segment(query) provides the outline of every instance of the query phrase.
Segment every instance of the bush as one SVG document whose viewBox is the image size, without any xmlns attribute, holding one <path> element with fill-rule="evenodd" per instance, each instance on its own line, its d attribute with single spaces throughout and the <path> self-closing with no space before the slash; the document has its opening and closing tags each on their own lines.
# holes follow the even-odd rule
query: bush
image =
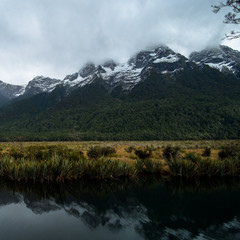
<svg viewBox="0 0 240 240">
<path fill-rule="evenodd" d="M 102 155 L 101 149 L 98 147 L 92 147 L 87 151 L 87 156 L 91 159 L 95 159 L 93 160 L 99 159 Z"/>
<path fill-rule="evenodd" d="M 197 164 L 200 160 L 201 162 L 201 157 L 197 155 L 194 153 L 190 153 L 186 154 L 184 158 L 185 160 L 193 162 L 195 164 Z"/>
<path fill-rule="evenodd" d="M 163 149 L 163 158 L 168 161 L 172 161 L 171 160 L 179 158 L 180 154 L 180 148 L 176 146 L 177 147 L 171 147 L 173 146 L 169 145 Z"/>
<path fill-rule="evenodd" d="M 240 152 L 240 149 L 237 147 L 233 145 L 229 145 L 222 147 L 218 154 L 219 158 L 222 159 L 229 158 L 233 158 L 237 156 Z"/>
<path fill-rule="evenodd" d="M 225 171 L 225 165 L 224 161 L 215 160 L 208 158 L 204 159 L 203 158 L 200 162 L 199 160 L 197 167 L 198 165 L 197 173 L 199 177 L 204 176 L 212 177 L 223 176 Z"/>
<path fill-rule="evenodd" d="M 209 157 L 211 154 L 211 148 L 207 147 L 203 150 L 202 156 L 205 157 Z"/>
<path fill-rule="evenodd" d="M 147 174 L 152 173 L 160 173 L 162 170 L 162 166 L 161 162 L 157 161 L 153 161 L 152 159 L 145 159 L 143 162 L 141 159 L 137 159 L 137 161 L 135 163 L 135 167 L 136 171 L 138 174 L 147 173 Z"/>
<path fill-rule="evenodd" d="M 176 158 L 168 162 L 169 167 L 170 171 L 170 174 L 174 176 L 177 176 L 189 178 L 195 177 L 194 176 L 196 172 L 196 165 L 195 163 L 184 158 Z"/>
<path fill-rule="evenodd" d="M 131 146 L 127 147 L 126 146 L 125 150 L 127 153 L 131 153 L 136 150 L 135 147 Z"/>
<path fill-rule="evenodd" d="M 88 149 L 87 156 L 91 159 L 95 159 L 95 160 L 100 158 L 101 157 L 105 156 L 105 157 L 110 155 L 116 153 L 116 150 L 114 148 L 110 147 L 101 147 L 97 146 L 95 147 L 91 147 L 89 151 Z"/>
<path fill-rule="evenodd" d="M 151 157 L 152 155 L 152 149 L 148 147 L 147 147 L 143 149 L 136 149 L 134 153 L 141 159 L 143 160 Z"/>
<path fill-rule="evenodd" d="M 101 150 L 103 156 L 108 156 L 113 154 L 117 152 L 116 151 L 113 147 L 102 147 Z"/>
</svg>

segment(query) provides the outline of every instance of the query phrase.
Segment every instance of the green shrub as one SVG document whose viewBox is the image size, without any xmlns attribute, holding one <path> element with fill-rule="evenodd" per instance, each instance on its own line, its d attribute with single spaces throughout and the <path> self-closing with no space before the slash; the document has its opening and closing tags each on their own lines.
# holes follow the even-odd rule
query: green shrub
<svg viewBox="0 0 240 240">
<path fill-rule="evenodd" d="M 222 159 L 229 158 L 233 158 L 237 156 L 240 152 L 240 149 L 236 146 L 232 145 L 229 145 L 222 147 L 218 154 L 219 158 Z"/>
<path fill-rule="evenodd" d="M 209 157 L 211 154 L 211 148 L 207 147 L 203 150 L 202 156 L 205 157 Z"/>
<path fill-rule="evenodd" d="M 193 162 L 195 164 L 197 164 L 200 160 L 201 162 L 201 157 L 197 155 L 194 153 L 187 153 L 184 158 L 185 160 Z"/>
<path fill-rule="evenodd" d="M 162 164 L 158 161 L 154 161 L 150 159 L 146 159 L 144 162 L 145 167 L 145 171 L 148 173 L 160 173 L 160 172 L 162 169 Z"/>
<path fill-rule="evenodd" d="M 153 161 L 152 159 L 145 159 L 143 162 L 141 159 L 137 159 L 135 163 L 134 169 L 135 168 L 138 174 L 145 173 L 160 173 L 162 169 L 162 165 L 161 162 L 157 161 Z"/>
<path fill-rule="evenodd" d="M 116 153 L 116 150 L 112 147 L 103 147 L 95 146 L 97 147 L 92 147 L 87 151 L 87 155 L 90 159 L 94 159 L 95 160 L 100 158 L 104 156 L 105 157 L 110 155 Z"/>
<path fill-rule="evenodd" d="M 115 153 L 116 153 L 116 152 L 115 148 L 111 147 L 103 147 L 101 148 L 102 156 L 109 156 Z"/>
<path fill-rule="evenodd" d="M 135 169 L 136 169 L 138 173 L 142 173 L 144 170 L 144 168 L 145 166 L 143 161 L 139 159 L 137 159 L 135 163 Z"/>
<path fill-rule="evenodd" d="M 170 171 L 170 174 L 174 176 L 178 176 L 182 177 L 191 178 L 196 174 L 196 165 L 194 162 L 187 160 L 183 158 L 176 158 L 171 161 L 168 162 L 169 167 Z"/>
<path fill-rule="evenodd" d="M 198 176 L 202 176 L 215 177 L 221 176 L 221 177 L 225 175 L 225 161 L 213 160 L 209 158 L 205 158 L 207 159 L 200 159 L 202 160 L 198 162 L 198 167 L 197 172 L 198 170 Z"/>
<path fill-rule="evenodd" d="M 101 148 L 97 147 L 91 147 L 87 152 L 87 156 L 91 159 L 95 160 L 100 158 L 102 155 L 102 153 Z"/>
<path fill-rule="evenodd" d="M 166 146 L 163 150 L 163 158 L 168 161 L 171 161 L 175 159 L 179 158 L 180 154 L 180 148 L 178 146 L 174 147 L 173 147 L 170 145 Z"/>
<path fill-rule="evenodd" d="M 240 174 L 240 162 L 238 158 L 233 158 L 235 159 L 226 159 L 225 162 L 226 174 L 229 176 L 234 176 L 232 177 L 239 176 Z"/>
<path fill-rule="evenodd" d="M 152 155 L 152 149 L 148 147 L 147 147 L 143 149 L 137 149 L 134 151 L 135 155 L 136 155 L 141 159 L 143 160 L 146 159 L 150 158 Z"/>
</svg>

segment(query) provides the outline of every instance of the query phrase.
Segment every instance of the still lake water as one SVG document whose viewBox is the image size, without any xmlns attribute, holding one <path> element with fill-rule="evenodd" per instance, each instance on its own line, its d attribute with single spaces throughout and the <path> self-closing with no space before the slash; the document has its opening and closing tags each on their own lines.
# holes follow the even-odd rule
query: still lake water
<svg viewBox="0 0 240 240">
<path fill-rule="evenodd" d="M 163 182 L 155 180 L 148 180 L 140 184 L 132 184 L 128 182 L 111 182 L 105 183 L 79 182 L 58 185 L 46 184 L 16 184 L 0 182 L 0 238 L 4 240 L 29 240 L 64 239 L 115 240 L 168 239 L 240 239 L 240 180 L 222 181 L 209 180 L 190 183 L 183 183 L 180 179 L 169 182 Z"/>
</svg>

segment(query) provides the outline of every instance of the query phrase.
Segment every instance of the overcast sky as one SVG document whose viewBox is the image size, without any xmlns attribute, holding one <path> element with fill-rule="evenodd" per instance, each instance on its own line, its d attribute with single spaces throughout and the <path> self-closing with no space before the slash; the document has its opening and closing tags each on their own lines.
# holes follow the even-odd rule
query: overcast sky
<svg viewBox="0 0 240 240">
<path fill-rule="evenodd" d="M 62 79 L 68 74 L 78 71 L 82 65 L 88 61 L 92 61 L 97 64 L 111 58 L 119 62 L 124 62 L 134 53 L 149 46 L 162 43 L 187 56 L 191 51 L 200 50 L 206 47 L 221 44 L 223 36 L 236 26 L 223 24 L 224 13 L 216 14 L 212 12 L 211 5 L 220 1 L 216 0 L 23 0 L 0 0 L 0 79 L 5 82 L 17 84 L 25 84 L 37 75 L 43 75 Z M 224 41 L 224 43 L 240 51 L 240 40 Z"/>
</svg>

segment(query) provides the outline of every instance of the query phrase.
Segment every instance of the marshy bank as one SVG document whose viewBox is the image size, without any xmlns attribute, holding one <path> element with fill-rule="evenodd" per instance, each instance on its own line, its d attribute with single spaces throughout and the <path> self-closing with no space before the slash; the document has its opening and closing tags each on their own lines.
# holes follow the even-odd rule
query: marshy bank
<svg viewBox="0 0 240 240">
<path fill-rule="evenodd" d="M 67 144 L 45 143 L 2 143 L 0 146 L 0 176 L 6 180 L 19 181 L 48 182 L 60 182 L 86 179 L 97 180 L 112 180 L 127 179 L 131 181 L 136 181 L 146 176 L 155 176 L 163 178 L 172 178 L 179 177 L 185 179 L 214 178 L 219 178 L 240 177 L 240 141 L 224 142 L 214 147 L 214 142 L 203 145 L 200 143 L 191 143 L 203 147 L 201 148 L 189 148 L 190 144 L 179 146 L 176 143 L 164 145 L 157 142 L 151 143 L 147 145 L 140 144 L 106 143 L 97 144 L 95 143 L 84 144 L 78 143 Z"/>
</svg>

